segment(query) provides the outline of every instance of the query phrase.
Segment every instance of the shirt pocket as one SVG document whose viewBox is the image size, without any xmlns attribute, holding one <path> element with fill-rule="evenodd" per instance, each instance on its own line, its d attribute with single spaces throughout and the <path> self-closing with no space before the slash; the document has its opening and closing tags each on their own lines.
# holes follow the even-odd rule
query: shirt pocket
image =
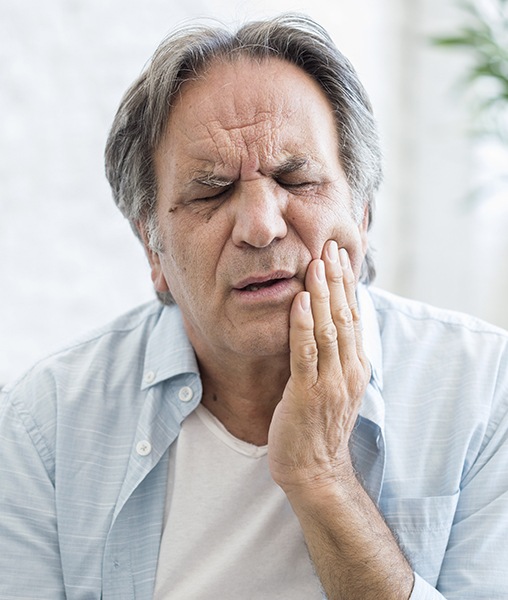
<svg viewBox="0 0 508 600">
<path fill-rule="evenodd" d="M 385 520 L 395 536 L 400 546 L 415 572 L 435 587 L 437 582 L 450 535 L 459 496 L 458 491 L 455 495 L 446 496 L 415 498 L 381 498 L 380 508 Z"/>
</svg>

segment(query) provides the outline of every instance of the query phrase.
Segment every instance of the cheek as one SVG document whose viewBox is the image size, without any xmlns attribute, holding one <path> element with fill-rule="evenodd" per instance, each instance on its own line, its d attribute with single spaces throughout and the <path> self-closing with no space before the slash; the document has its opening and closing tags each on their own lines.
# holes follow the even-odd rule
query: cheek
<svg viewBox="0 0 508 600">
<path fill-rule="evenodd" d="M 344 230 L 338 232 L 336 238 L 340 246 L 344 247 L 348 252 L 351 265 L 357 279 L 358 279 L 361 269 L 365 254 L 364 240 L 361 227 L 356 222 L 352 221 Z"/>
<path fill-rule="evenodd" d="M 312 259 L 321 258 L 324 245 L 329 239 L 335 239 L 340 247 L 345 247 L 350 256 L 355 273 L 359 273 L 363 260 L 364 250 L 363 237 L 361 233 L 361 228 L 354 220 L 349 211 L 340 208 L 325 210 L 321 206 L 316 210 L 311 212 L 307 211 L 300 211 L 300 214 L 292 214 L 291 221 L 301 239 L 310 252 Z"/>
<path fill-rule="evenodd" d="M 169 278 L 168 283 L 173 293 L 187 303 L 192 301 L 201 294 L 208 297 L 216 276 L 218 256 L 217 251 L 218 244 L 214 243 L 214 236 L 207 226 L 195 226 L 183 228 L 174 227 L 174 237 L 169 239 L 168 248 L 168 254 L 166 258 L 166 273 Z"/>
</svg>

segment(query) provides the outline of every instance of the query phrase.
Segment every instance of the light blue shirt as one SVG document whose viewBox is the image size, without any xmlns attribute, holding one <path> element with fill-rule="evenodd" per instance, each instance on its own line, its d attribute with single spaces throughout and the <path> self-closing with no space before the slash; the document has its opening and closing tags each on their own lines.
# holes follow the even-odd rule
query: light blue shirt
<svg viewBox="0 0 508 600">
<path fill-rule="evenodd" d="M 148 600 L 152 597 L 163 518 L 168 470 L 168 448 L 178 435 L 181 423 L 200 403 L 201 383 L 193 350 L 186 336 L 178 309 L 151 303 L 135 310 L 87 338 L 38 364 L 16 384 L 3 389 L 0 407 L 0 599 Z M 351 441 L 352 455 L 364 487 L 378 505 L 416 572 L 412 599 L 508 599 L 508 334 L 473 318 L 441 311 L 376 290 L 360 287 L 359 294 L 366 350 L 372 364 L 372 376 Z"/>
</svg>

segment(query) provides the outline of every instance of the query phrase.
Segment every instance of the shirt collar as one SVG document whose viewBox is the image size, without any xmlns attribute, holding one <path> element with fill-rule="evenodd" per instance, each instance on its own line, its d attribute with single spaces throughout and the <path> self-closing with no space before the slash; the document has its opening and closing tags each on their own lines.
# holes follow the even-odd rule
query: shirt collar
<svg viewBox="0 0 508 600">
<path fill-rule="evenodd" d="M 357 297 L 361 318 L 364 350 L 370 362 L 372 373 L 372 378 L 380 389 L 383 390 L 382 351 L 382 347 L 380 331 L 375 307 L 366 285 L 359 284 L 357 290 Z"/>
<path fill-rule="evenodd" d="M 382 395 L 382 349 L 380 332 L 375 307 L 367 287 L 361 283 L 357 290 L 357 296 L 361 318 L 362 328 L 363 346 L 371 367 L 371 378 L 364 395 L 356 424 L 353 430 L 350 442 L 351 455 L 364 487 L 372 499 L 378 503 L 384 477 L 386 455 L 384 438 L 385 404 Z"/>
<path fill-rule="evenodd" d="M 199 375 L 199 370 L 195 354 L 184 327 L 181 313 L 176 305 L 162 307 L 155 325 L 149 337 L 146 348 L 143 379 L 141 389 L 146 389 L 162 381 L 184 373 L 191 373 Z"/>
<path fill-rule="evenodd" d="M 375 308 L 367 287 L 363 284 L 359 284 L 357 291 L 357 296 L 361 318 L 364 350 L 370 363 L 371 369 L 371 378 L 362 402 L 360 413 L 363 417 L 368 419 L 379 426 L 381 430 L 384 428 L 385 412 L 384 401 L 382 397 L 383 382 L 382 361 L 382 347 L 380 331 Z"/>
</svg>

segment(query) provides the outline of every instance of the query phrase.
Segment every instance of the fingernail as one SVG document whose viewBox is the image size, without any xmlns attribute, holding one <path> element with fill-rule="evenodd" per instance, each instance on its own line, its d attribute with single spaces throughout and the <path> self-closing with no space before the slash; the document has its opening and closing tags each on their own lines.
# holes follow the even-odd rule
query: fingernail
<svg viewBox="0 0 508 600">
<path fill-rule="evenodd" d="M 340 260 L 341 265 L 343 269 L 348 269 L 350 265 L 349 258 L 348 254 L 345 248 L 340 248 L 339 252 Z"/>
<path fill-rule="evenodd" d="M 327 249 L 327 255 L 330 261 L 330 262 L 334 263 L 338 262 L 339 257 L 338 252 L 338 246 L 336 242 L 332 241 L 328 244 Z"/>
<path fill-rule="evenodd" d="M 309 312 L 311 307 L 310 298 L 310 294 L 307 292 L 303 292 L 300 296 L 300 301 L 301 307 L 304 312 Z"/>
<path fill-rule="evenodd" d="M 324 264 L 322 260 L 319 260 L 317 265 L 316 268 L 316 274 L 317 278 L 320 282 L 324 282 L 325 280 L 325 271 Z"/>
</svg>

